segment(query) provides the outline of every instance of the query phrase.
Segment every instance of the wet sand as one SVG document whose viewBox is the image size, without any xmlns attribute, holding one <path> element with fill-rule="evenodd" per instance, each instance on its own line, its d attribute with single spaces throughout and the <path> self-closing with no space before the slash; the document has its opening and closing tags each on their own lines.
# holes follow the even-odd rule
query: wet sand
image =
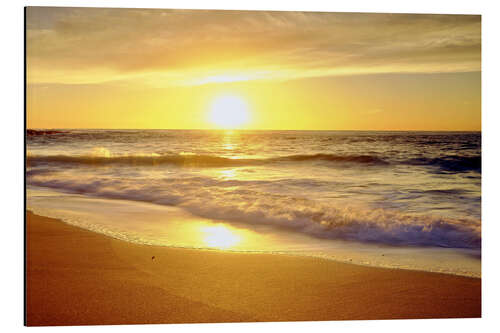
<svg viewBox="0 0 500 333">
<path fill-rule="evenodd" d="M 75 227 L 54 219 L 39 216 L 27 212 L 27 289 L 26 296 L 27 326 L 70 325 L 221 322 L 335 320 L 481 317 L 481 279 L 415 271 L 377 268 L 346 264 L 318 258 L 269 254 L 244 253 L 159 247 L 129 243 Z"/>
</svg>

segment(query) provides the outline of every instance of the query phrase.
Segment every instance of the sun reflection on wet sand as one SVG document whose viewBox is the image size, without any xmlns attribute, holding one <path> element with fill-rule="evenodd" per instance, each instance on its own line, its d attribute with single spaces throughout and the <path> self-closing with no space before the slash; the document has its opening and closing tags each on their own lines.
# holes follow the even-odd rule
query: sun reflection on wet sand
<svg viewBox="0 0 500 333">
<path fill-rule="evenodd" d="M 228 228 L 221 225 L 216 226 L 204 227 L 200 229 L 204 234 L 203 240 L 206 245 L 213 248 L 223 249 L 227 249 L 231 248 L 240 243 L 242 239 L 241 236 L 233 232 Z"/>
</svg>

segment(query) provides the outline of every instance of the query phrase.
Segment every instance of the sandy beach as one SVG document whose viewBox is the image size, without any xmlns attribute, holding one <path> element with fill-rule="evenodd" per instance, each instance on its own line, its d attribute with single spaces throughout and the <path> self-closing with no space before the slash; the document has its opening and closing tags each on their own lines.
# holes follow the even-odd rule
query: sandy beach
<svg viewBox="0 0 500 333">
<path fill-rule="evenodd" d="M 30 326 L 165 323 L 242 322 L 265 321 L 340 320 L 375 319 L 481 317 L 481 279 L 406 270 L 385 269 L 346 264 L 318 258 L 269 254 L 241 253 L 148 246 L 125 242 L 75 227 L 54 219 L 39 216 L 27 212 L 27 284 L 26 323 Z"/>
</svg>

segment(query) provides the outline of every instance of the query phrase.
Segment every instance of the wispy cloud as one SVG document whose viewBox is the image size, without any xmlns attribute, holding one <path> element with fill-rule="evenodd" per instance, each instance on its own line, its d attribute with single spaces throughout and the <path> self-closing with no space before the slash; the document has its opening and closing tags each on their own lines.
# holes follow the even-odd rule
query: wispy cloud
<svg viewBox="0 0 500 333">
<path fill-rule="evenodd" d="M 123 80 L 141 80 L 155 85 L 172 84 L 200 84 L 238 80 L 270 79 L 283 80 L 305 77 L 378 73 L 414 72 L 418 73 L 479 71 L 481 66 L 481 16 L 335 13 L 233 11 L 113 9 L 79 8 L 52 8 L 30 7 L 27 14 L 27 27 L 28 82 L 86 83 Z"/>
</svg>

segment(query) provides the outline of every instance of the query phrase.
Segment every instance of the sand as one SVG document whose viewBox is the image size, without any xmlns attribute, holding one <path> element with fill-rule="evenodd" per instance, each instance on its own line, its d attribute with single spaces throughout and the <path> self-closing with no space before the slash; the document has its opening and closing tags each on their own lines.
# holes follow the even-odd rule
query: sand
<svg viewBox="0 0 500 333">
<path fill-rule="evenodd" d="M 64 325 L 231 322 L 255 321 L 352 320 L 364 319 L 481 317 L 481 279 L 433 273 L 359 266 L 317 258 L 271 254 L 241 253 L 148 246 L 125 242 L 75 227 L 54 219 L 39 216 L 27 212 L 27 261 L 26 322 L 29 326 Z"/>
</svg>

